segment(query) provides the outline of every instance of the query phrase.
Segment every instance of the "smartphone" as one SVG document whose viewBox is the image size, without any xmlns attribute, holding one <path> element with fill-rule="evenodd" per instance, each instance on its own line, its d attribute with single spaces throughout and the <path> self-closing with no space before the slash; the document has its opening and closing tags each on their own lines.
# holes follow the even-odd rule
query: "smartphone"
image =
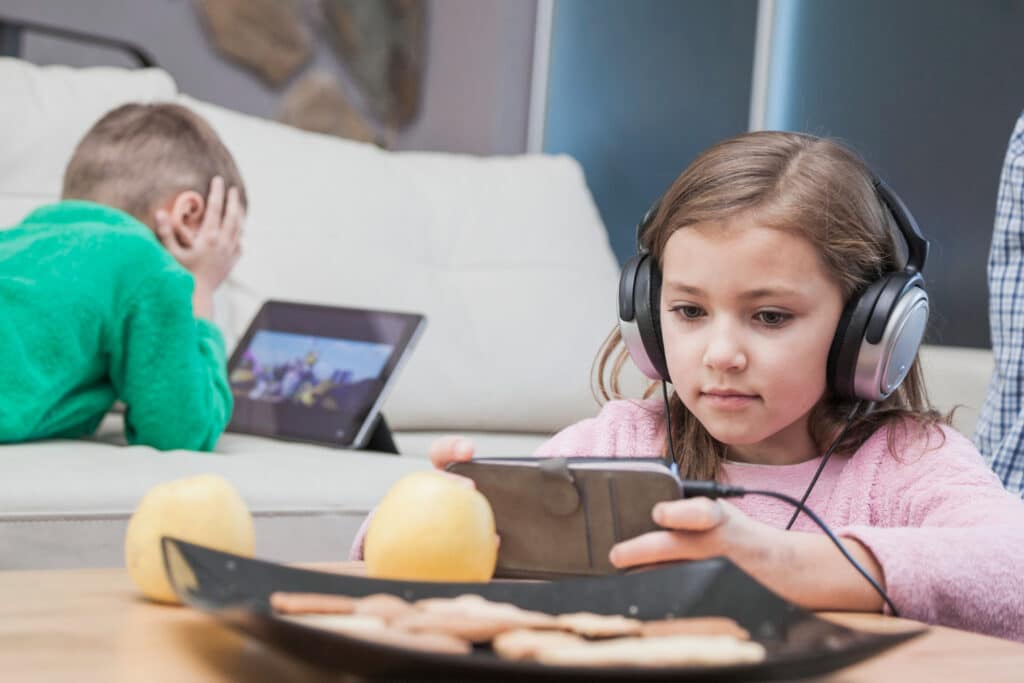
<svg viewBox="0 0 1024 683">
<path fill-rule="evenodd" d="M 655 458 L 503 458 L 481 459 L 449 464 L 448 471 L 470 478 L 490 503 L 501 540 L 495 577 L 547 579 L 584 575 L 604 575 L 618 572 L 607 557 L 616 543 L 660 528 L 652 520 L 652 508 L 659 502 L 678 499 L 682 494 L 682 486 L 677 476 L 662 460 Z"/>
</svg>

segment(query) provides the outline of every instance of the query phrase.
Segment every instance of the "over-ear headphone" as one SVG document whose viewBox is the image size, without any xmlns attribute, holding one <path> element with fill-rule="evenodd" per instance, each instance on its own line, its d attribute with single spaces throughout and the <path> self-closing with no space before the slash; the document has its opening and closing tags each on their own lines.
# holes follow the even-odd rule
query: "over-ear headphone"
<svg viewBox="0 0 1024 683">
<path fill-rule="evenodd" d="M 828 355 L 827 376 L 830 389 L 839 398 L 879 401 L 889 396 L 905 378 L 921 344 L 928 320 L 929 302 L 922 275 L 929 245 L 903 201 L 880 179 L 874 177 L 873 182 L 878 198 L 891 214 L 908 248 L 908 262 L 902 270 L 885 274 L 854 295 L 844 308 Z M 648 378 L 670 382 L 660 324 L 661 273 L 650 253 L 642 244 L 641 237 L 657 213 L 660 199 L 645 215 L 637 227 L 637 252 L 624 266 L 620 277 L 618 303 L 619 328 L 626 347 L 635 364 Z"/>
</svg>

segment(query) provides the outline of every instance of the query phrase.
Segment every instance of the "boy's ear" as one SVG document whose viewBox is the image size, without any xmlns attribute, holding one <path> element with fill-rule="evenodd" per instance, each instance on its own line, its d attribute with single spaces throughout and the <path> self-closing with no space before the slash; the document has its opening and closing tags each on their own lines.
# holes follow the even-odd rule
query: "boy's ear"
<svg viewBox="0 0 1024 683">
<path fill-rule="evenodd" d="M 205 209 L 205 200 L 203 196 L 192 190 L 187 190 L 177 194 L 170 199 L 160 208 L 167 212 L 172 227 L 178 242 L 185 246 L 190 246 L 202 222 Z"/>
</svg>

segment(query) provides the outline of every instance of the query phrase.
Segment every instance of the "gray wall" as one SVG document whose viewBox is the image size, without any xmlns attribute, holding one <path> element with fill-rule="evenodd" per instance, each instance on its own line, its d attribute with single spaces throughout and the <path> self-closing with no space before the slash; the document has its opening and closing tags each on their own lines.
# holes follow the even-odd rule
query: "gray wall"
<svg viewBox="0 0 1024 683">
<path fill-rule="evenodd" d="M 427 65 L 421 114 L 396 140 L 395 148 L 483 154 L 514 153 L 525 151 L 536 0 L 428 0 Z M 184 94 L 258 116 L 273 118 L 283 90 L 272 90 L 248 70 L 221 58 L 211 46 L 192 0 L 1 0 L 0 16 L 23 19 L 126 39 L 147 49 L 161 66 L 169 71 Z M 98 65 L 131 65 L 131 60 L 107 50 L 85 47 L 62 40 L 26 34 L 23 57 L 40 64 Z M 325 40 L 320 40 L 311 67 L 324 67 L 349 82 Z M 317 23 L 316 1 L 300 0 L 301 7 L 312 23 Z"/>
</svg>

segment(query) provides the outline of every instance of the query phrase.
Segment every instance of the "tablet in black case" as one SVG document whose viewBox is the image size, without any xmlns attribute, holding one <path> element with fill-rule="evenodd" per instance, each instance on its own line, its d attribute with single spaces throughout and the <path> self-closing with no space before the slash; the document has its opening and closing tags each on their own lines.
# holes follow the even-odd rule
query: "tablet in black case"
<svg viewBox="0 0 1024 683">
<path fill-rule="evenodd" d="M 374 429 L 383 400 L 426 324 L 421 314 L 323 306 L 268 300 L 257 314 L 230 357 L 228 372 L 235 407 L 227 430 L 346 448 L 364 448 Z"/>
</svg>

